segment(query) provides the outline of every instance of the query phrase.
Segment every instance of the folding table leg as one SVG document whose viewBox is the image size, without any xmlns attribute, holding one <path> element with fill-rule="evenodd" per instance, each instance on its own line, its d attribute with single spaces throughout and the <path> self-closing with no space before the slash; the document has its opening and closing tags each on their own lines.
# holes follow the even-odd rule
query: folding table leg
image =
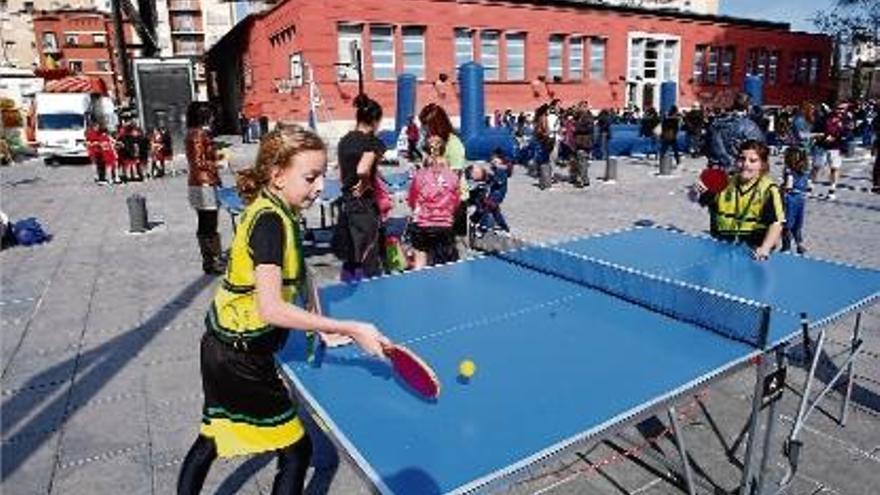
<svg viewBox="0 0 880 495">
<path fill-rule="evenodd" d="M 682 464 L 687 491 L 689 495 L 695 495 L 694 487 L 691 470 L 684 441 L 683 433 L 679 424 L 674 405 L 668 409 L 668 415 L 672 426 L 676 441 Z"/>
<path fill-rule="evenodd" d="M 764 380 L 767 372 L 766 356 L 760 354 L 756 372 L 756 379 L 753 394 L 752 410 L 745 456 L 743 462 L 743 474 L 740 487 L 740 495 L 752 495 L 753 470 L 753 464 L 754 450 L 756 446 L 756 441 L 760 420 L 760 410 L 762 402 L 762 393 Z"/>
<path fill-rule="evenodd" d="M 781 399 L 781 392 L 778 397 L 774 398 L 770 404 L 767 416 L 768 417 L 763 442 L 763 446 L 757 480 L 757 493 L 762 494 L 764 490 L 764 486 L 766 479 L 767 466 L 770 454 L 770 446 L 778 419 L 776 413 L 777 404 Z M 786 345 L 781 345 L 776 350 L 775 356 L 777 370 L 783 369 L 787 365 L 786 354 Z M 782 382 L 781 386 L 783 391 L 786 386 Z"/>
<path fill-rule="evenodd" d="M 848 406 L 851 398 L 854 376 L 854 358 L 847 365 L 847 385 L 844 400 L 841 404 L 840 423 L 843 427 L 846 425 L 848 414 Z M 860 340 L 860 328 L 862 313 L 860 312 L 856 314 L 856 318 L 851 339 L 850 356 L 851 358 L 861 349 Z"/>
</svg>

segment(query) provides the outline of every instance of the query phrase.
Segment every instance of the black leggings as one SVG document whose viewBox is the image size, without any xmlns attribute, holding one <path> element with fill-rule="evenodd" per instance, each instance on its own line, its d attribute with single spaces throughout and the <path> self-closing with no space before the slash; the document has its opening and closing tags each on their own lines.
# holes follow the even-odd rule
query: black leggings
<svg viewBox="0 0 880 495">
<path fill-rule="evenodd" d="M 198 219 L 197 236 L 202 237 L 209 237 L 215 235 L 218 231 L 218 210 L 214 209 L 215 210 L 197 210 Z"/>
<path fill-rule="evenodd" d="M 278 458 L 278 470 L 273 483 L 272 495 L 289 495 L 302 494 L 307 470 L 312 454 L 312 444 L 308 435 L 304 435 L 299 441 L 285 448 L 276 451 Z M 177 495 L 195 495 L 199 494 L 212 463 L 217 457 L 216 445 L 212 439 L 199 435 L 187 454 L 182 466 L 177 485 Z"/>
</svg>

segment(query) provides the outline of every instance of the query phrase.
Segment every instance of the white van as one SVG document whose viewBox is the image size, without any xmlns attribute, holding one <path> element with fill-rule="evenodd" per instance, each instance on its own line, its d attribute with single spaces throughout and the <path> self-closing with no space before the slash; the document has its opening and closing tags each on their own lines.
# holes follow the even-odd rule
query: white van
<svg viewBox="0 0 880 495">
<path fill-rule="evenodd" d="M 35 98 L 36 124 L 35 133 L 38 154 L 48 163 L 54 162 L 64 158 L 88 158 L 86 146 L 85 133 L 90 117 L 101 110 L 94 107 L 101 98 L 93 98 L 89 93 L 36 93 Z"/>
</svg>

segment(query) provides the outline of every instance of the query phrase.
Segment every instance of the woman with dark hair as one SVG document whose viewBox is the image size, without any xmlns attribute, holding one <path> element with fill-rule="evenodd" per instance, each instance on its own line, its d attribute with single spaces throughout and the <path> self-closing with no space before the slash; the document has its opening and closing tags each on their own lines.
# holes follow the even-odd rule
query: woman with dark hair
<svg viewBox="0 0 880 495">
<path fill-rule="evenodd" d="M 187 113 L 186 155 L 189 167 L 188 184 L 188 194 L 190 205 L 196 210 L 198 217 L 197 237 L 202 260 L 202 267 L 205 274 L 213 275 L 222 274 L 225 269 L 219 261 L 222 250 L 218 229 L 218 205 L 216 197 L 216 189 L 220 184 L 216 152 L 209 130 L 211 121 L 211 109 L 202 103 L 194 102 L 188 106 Z"/>
<path fill-rule="evenodd" d="M 362 94 L 355 98 L 356 116 L 356 128 L 348 133 L 340 140 L 337 148 L 342 194 L 340 215 L 334 234 L 333 245 L 335 253 L 343 262 L 341 278 L 345 280 L 355 280 L 382 274 L 382 230 L 381 217 L 374 186 L 378 163 L 385 151 L 385 146 L 376 136 L 382 117 L 382 108 L 377 102 Z"/>
<path fill-rule="evenodd" d="M 429 103 L 419 112 L 419 120 L 426 132 L 426 141 L 432 136 L 438 136 L 445 144 L 445 151 L 443 157 L 448 166 L 456 175 L 459 179 L 460 187 L 460 202 L 454 216 L 453 232 L 459 238 L 467 236 L 467 207 L 466 203 L 469 193 L 464 173 L 467 166 L 464 145 L 455 133 L 450 119 L 444 108 L 434 103 Z"/>
</svg>

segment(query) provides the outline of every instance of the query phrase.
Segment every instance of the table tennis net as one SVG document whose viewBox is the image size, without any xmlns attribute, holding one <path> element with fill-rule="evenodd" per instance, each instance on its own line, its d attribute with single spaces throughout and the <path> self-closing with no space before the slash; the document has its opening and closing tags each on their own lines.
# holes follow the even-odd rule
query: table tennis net
<svg viewBox="0 0 880 495">
<path fill-rule="evenodd" d="M 731 339 L 746 343 L 759 348 L 766 347 L 769 307 L 758 303 L 681 281 L 673 280 L 601 260 L 581 255 L 550 246 L 523 245 L 519 243 L 521 247 L 506 251 L 494 251 L 490 253 L 505 261 L 574 283 L 595 289 L 675 319 L 697 325 Z"/>
</svg>

